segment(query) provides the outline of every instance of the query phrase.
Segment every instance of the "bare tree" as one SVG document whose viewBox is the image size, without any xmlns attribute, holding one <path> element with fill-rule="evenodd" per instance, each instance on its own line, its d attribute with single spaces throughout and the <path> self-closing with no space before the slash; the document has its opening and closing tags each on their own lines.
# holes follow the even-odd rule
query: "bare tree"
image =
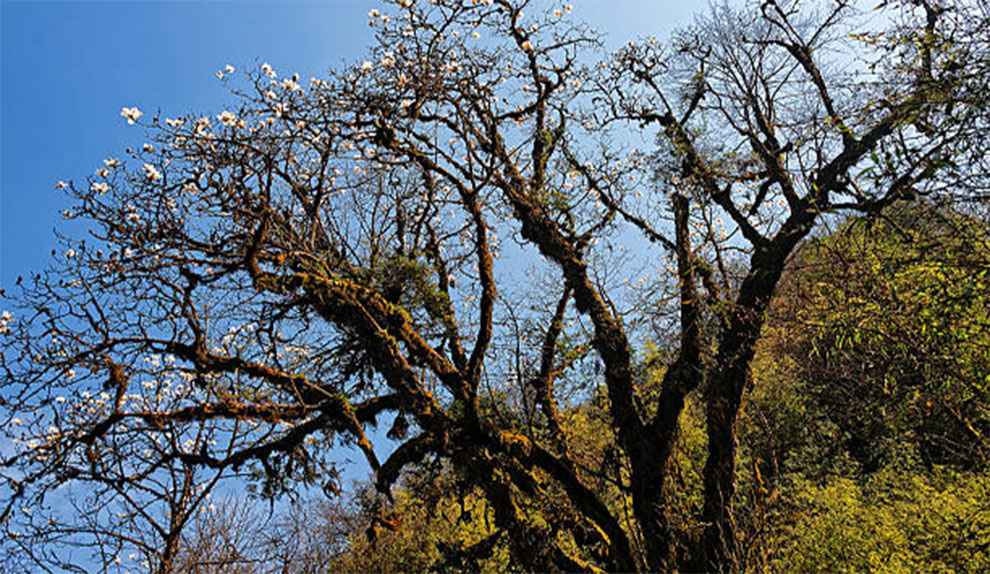
<svg viewBox="0 0 990 574">
<path fill-rule="evenodd" d="M 226 70 L 241 107 L 211 117 L 141 118 L 137 109 L 122 114 L 148 129 L 151 142 L 128 157 L 135 170 L 112 158 L 88 184 L 66 186 L 77 205 L 67 214 L 93 223 L 91 238 L 67 241 L 56 266 L 28 282 L 5 329 L 4 411 L 25 422 L 36 442 L 5 458 L 5 525 L 29 528 L 15 511 L 48 500 L 62 483 L 111 485 L 122 498 L 142 489 L 142 478 L 175 467 L 219 474 L 256 470 L 265 492 L 274 495 L 302 482 L 337 489 L 332 446 L 341 440 L 359 447 L 386 494 L 407 465 L 440 458 L 485 494 L 514 559 L 523 568 L 544 571 L 739 570 L 733 514 L 736 421 L 766 310 L 789 256 L 821 219 L 842 211 L 870 212 L 924 193 L 985 193 L 984 150 L 987 13 L 973 3 L 915 2 L 896 7 L 901 20 L 890 36 L 863 32 L 847 2 L 810 7 L 771 1 L 744 12 L 719 5 L 667 48 L 646 40 L 605 59 L 597 36 L 569 18 L 570 6 L 530 15 L 527 1 L 401 1 L 368 15 L 379 37 L 365 62 L 307 83 L 264 66 L 243 82 Z M 700 542 L 670 524 L 667 480 L 685 397 L 700 392 L 707 412 L 708 455 Z M 588 381 L 604 396 L 619 463 L 602 477 L 577 457 L 558 403 Z M 639 358 L 654 334 L 663 344 L 660 391 L 647 394 Z M 388 413 L 398 448 L 382 461 L 366 429 Z M 620 143 L 655 127 L 659 150 L 651 155 Z M 168 447 L 133 452 L 166 432 Z M 175 494 L 172 484 L 146 495 Z"/>
</svg>

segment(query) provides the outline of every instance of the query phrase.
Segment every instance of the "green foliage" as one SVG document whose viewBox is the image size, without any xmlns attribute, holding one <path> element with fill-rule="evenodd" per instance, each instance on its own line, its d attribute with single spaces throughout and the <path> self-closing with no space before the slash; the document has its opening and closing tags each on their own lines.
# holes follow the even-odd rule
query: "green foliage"
<svg viewBox="0 0 990 574">
<path fill-rule="evenodd" d="M 822 485 L 797 478 L 787 486 L 781 505 L 773 517 L 776 523 L 767 570 L 773 572 L 981 572 L 990 569 L 990 480 L 986 475 L 956 474 L 945 471 L 934 473 L 906 472 L 888 468 L 862 484 L 848 478 L 836 478 Z"/>
<path fill-rule="evenodd" d="M 986 303 L 990 248 L 985 221 L 925 206 L 892 209 L 876 220 L 854 219 L 805 245 L 794 260 L 773 308 L 753 365 L 752 386 L 739 419 L 738 515 L 751 570 L 772 572 L 921 571 L 986 571 L 990 566 L 990 478 L 986 473 L 990 393 L 990 317 Z"/>
<path fill-rule="evenodd" d="M 990 284 L 990 245 L 985 224 L 976 218 L 918 207 L 892 210 L 881 220 L 852 220 L 832 234 L 812 242 L 801 254 L 798 275 L 784 301 L 794 332 L 787 334 L 791 355 L 801 358 L 796 373 L 829 421 L 837 425 L 848 452 L 868 470 L 875 470 L 898 458 L 920 458 L 926 465 L 953 464 L 968 468 L 985 467 L 990 429 Z"/>
<path fill-rule="evenodd" d="M 748 396 L 738 424 L 742 458 L 742 468 L 746 469 L 757 463 L 763 480 L 772 484 L 779 478 L 790 473 L 799 472 L 805 476 L 821 479 L 834 474 L 847 474 L 855 470 L 842 449 L 835 446 L 840 433 L 835 424 L 830 421 L 812 396 L 809 383 L 802 377 L 802 360 L 787 347 L 785 337 L 794 336 L 792 332 L 782 328 L 768 328 L 753 364 L 754 384 Z"/>
<path fill-rule="evenodd" d="M 364 531 L 356 531 L 351 534 L 347 550 L 334 559 L 332 572 L 502 572 L 511 570 L 510 558 L 504 542 L 496 532 L 491 507 L 480 493 L 459 487 L 449 470 L 421 469 L 419 473 L 409 475 L 401 488 L 393 489 L 393 502 L 387 505 L 368 489 L 360 496 L 365 522 L 371 525 Z"/>
<path fill-rule="evenodd" d="M 423 262 L 401 255 L 393 255 L 381 261 L 374 267 L 367 270 L 369 284 L 393 303 L 401 306 L 411 312 L 422 308 L 431 318 L 443 317 L 449 304 L 448 295 L 438 290 L 435 280 L 435 271 Z"/>
</svg>

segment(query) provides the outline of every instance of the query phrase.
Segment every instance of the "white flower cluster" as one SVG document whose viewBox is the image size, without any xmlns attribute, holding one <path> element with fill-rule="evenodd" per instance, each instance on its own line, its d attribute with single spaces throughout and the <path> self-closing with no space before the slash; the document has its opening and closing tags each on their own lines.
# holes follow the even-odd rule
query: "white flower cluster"
<svg viewBox="0 0 990 574">
<path fill-rule="evenodd" d="M 157 181 L 162 179 L 162 175 L 160 171 L 153 165 L 148 163 L 142 165 L 142 169 L 145 173 L 146 178 L 152 181 Z"/>
<path fill-rule="evenodd" d="M 5 334 L 9 333 L 10 325 L 13 321 L 13 314 L 8 311 L 3 311 L 0 315 L 0 334 Z"/>
<path fill-rule="evenodd" d="M 228 64 L 223 69 L 216 72 L 217 79 L 223 79 L 224 76 L 234 73 L 235 69 L 233 66 Z"/>
<path fill-rule="evenodd" d="M 290 91 L 302 91 L 301 86 L 297 83 L 298 76 L 294 76 L 290 79 L 285 79 L 281 84 L 282 87 Z"/>
<path fill-rule="evenodd" d="M 125 117 L 129 125 L 134 125 L 137 121 L 144 114 L 136 107 L 129 107 L 131 108 L 124 107 L 121 111 L 121 116 Z"/>
<path fill-rule="evenodd" d="M 225 125 L 232 127 L 237 126 L 237 118 L 235 114 L 229 111 L 225 110 L 217 116 L 218 120 Z"/>
<path fill-rule="evenodd" d="M 368 14 L 369 20 L 368 24 L 373 27 L 379 24 L 379 21 L 383 25 L 387 24 L 392 18 L 388 15 L 383 13 L 377 9 L 372 9 Z"/>
</svg>

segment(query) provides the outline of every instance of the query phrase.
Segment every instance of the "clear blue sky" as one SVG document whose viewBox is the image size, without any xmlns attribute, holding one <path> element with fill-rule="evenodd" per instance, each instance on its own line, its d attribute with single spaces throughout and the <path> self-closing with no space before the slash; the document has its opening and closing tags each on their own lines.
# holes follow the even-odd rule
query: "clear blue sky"
<svg viewBox="0 0 990 574">
<path fill-rule="evenodd" d="M 127 126 L 119 114 L 123 106 L 136 106 L 147 112 L 159 109 L 177 115 L 187 112 L 217 113 L 231 99 L 214 74 L 228 62 L 240 69 L 267 61 L 282 73 L 299 72 L 301 77 L 319 76 L 331 66 L 358 59 L 372 39 L 365 14 L 380 2 L 357 0 L 293 2 L 227 1 L 195 2 L 164 1 L 64 2 L 0 0 L 0 261 L 0 288 L 11 288 L 17 277 L 44 268 L 57 244 L 53 229 L 74 232 L 57 214 L 67 206 L 54 187 L 59 179 L 82 181 L 107 157 L 122 155 L 124 147 L 142 142 L 142 130 Z M 608 34 L 608 43 L 616 47 L 633 37 L 650 34 L 665 38 L 672 27 L 689 22 L 691 13 L 704 7 L 707 3 L 695 0 L 573 0 L 575 17 L 582 18 Z"/>
</svg>

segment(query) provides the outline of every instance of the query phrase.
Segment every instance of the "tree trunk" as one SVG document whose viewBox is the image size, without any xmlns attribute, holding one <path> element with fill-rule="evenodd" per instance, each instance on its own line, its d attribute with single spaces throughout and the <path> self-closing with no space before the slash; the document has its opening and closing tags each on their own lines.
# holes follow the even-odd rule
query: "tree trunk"
<svg viewBox="0 0 990 574">
<path fill-rule="evenodd" d="M 705 498 L 702 519 L 705 526 L 703 538 L 704 563 L 701 571 L 730 572 L 739 570 L 735 545 L 736 539 L 732 503 L 735 491 L 734 473 L 735 469 L 736 441 L 735 423 L 741 401 L 741 390 L 744 385 L 748 360 L 745 365 L 734 364 L 716 373 L 710 382 L 706 398 L 707 408 L 706 419 L 708 439 L 708 456 L 703 474 Z"/>
<path fill-rule="evenodd" d="M 810 230 L 815 216 L 813 211 L 794 214 L 785 224 L 781 231 L 767 247 L 757 249 L 752 256 L 750 270 L 740 287 L 733 315 L 719 345 L 715 367 L 705 394 L 708 456 L 703 474 L 705 499 L 701 520 L 705 527 L 699 566 L 701 571 L 724 572 L 738 571 L 740 567 L 736 550 L 736 536 L 732 505 L 735 491 L 736 422 L 751 363 L 773 293 L 782 274 L 787 258 L 797 244 Z"/>
</svg>

